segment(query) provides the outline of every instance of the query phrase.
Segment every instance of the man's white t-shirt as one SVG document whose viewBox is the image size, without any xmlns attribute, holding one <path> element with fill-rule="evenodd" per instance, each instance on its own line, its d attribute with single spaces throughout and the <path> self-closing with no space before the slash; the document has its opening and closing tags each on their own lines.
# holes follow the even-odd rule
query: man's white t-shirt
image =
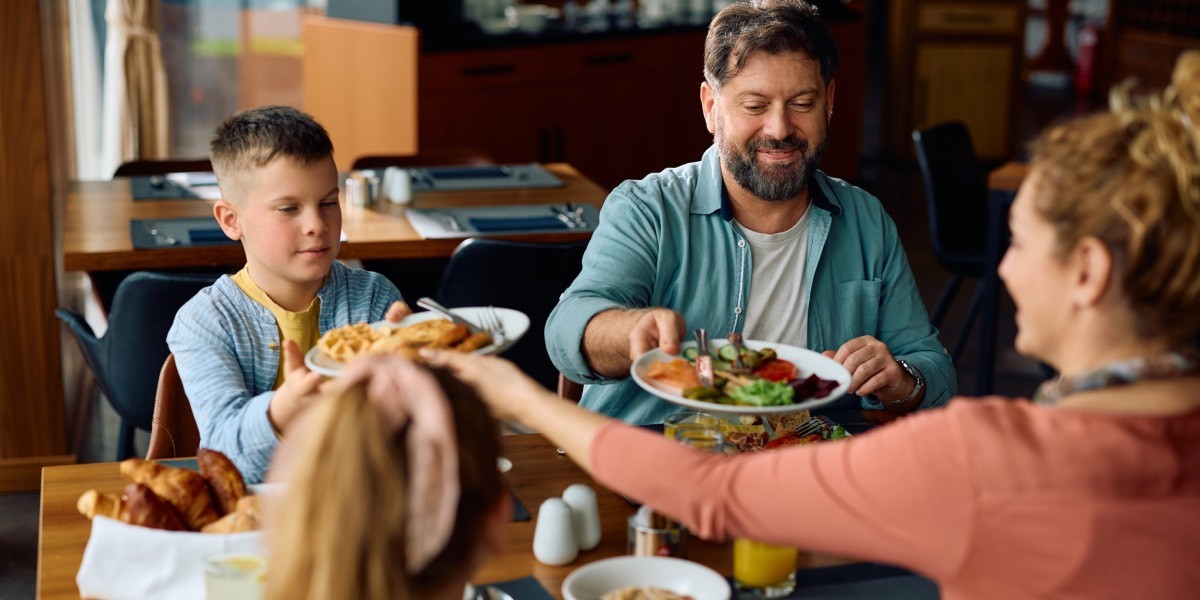
<svg viewBox="0 0 1200 600">
<path fill-rule="evenodd" d="M 750 246 L 753 266 L 743 334 L 744 339 L 778 342 L 800 347 L 807 346 L 807 321 L 809 294 L 805 286 L 805 272 L 812 210 L 811 206 L 796 224 L 786 231 L 775 234 L 765 234 L 752 231 L 737 223 L 739 230 Z"/>
</svg>

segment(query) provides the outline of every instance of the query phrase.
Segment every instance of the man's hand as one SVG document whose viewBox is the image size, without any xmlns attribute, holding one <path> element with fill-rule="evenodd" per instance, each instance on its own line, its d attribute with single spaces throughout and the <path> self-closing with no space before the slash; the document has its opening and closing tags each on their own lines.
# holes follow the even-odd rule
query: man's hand
<svg viewBox="0 0 1200 600">
<path fill-rule="evenodd" d="M 825 354 L 844 366 L 852 376 L 849 388 L 850 393 L 860 396 L 873 395 L 891 409 L 910 409 L 919 404 L 920 397 L 913 399 L 912 406 L 896 407 L 887 403 L 901 401 L 911 393 L 916 382 L 899 364 L 884 343 L 871 336 L 861 336 L 845 343 L 836 351 L 824 351 Z"/>
<path fill-rule="evenodd" d="M 293 340 L 285 340 L 283 344 L 284 380 L 271 399 L 268 408 L 268 418 L 278 433 L 283 434 L 301 413 L 321 394 L 323 377 L 318 373 L 310 371 L 305 365 L 303 355 Z"/>
<path fill-rule="evenodd" d="M 664 308 L 655 308 L 642 312 L 639 318 L 635 322 L 629 334 L 629 356 L 631 363 L 643 354 L 657 347 L 670 355 L 678 354 L 682 338 L 686 329 L 685 319 L 678 313 L 672 310 Z"/>
<path fill-rule="evenodd" d="M 680 342 L 686 329 L 686 324 L 681 314 L 666 308 L 652 308 L 638 310 L 612 309 L 597 314 L 589 322 L 585 330 L 582 348 L 590 367 L 594 372 L 607 377 L 621 377 L 628 374 L 632 362 L 642 354 L 654 348 L 659 348 L 671 354 L 678 354 Z"/>
<path fill-rule="evenodd" d="M 390 322 L 396 323 L 412 313 L 411 308 L 405 303 L 401 301 L 396 301 L 386 310 L 385 319 Z"/>
</svg>

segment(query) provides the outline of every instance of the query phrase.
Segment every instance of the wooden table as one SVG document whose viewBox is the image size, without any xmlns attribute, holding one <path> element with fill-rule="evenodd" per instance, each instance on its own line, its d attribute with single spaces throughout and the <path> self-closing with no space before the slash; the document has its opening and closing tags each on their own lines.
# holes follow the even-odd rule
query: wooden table
<svg viewBox="0 0 1200 600">
<path fill-rule="evenodd" d="M 533 521 L 511 523 L 506 552 L 489 560 L 471 579 L 478 584 L 516 579 L 532 575 L 556 598 L 560 598 L 562 581 L 572 571 L 589 561 L 626 554 L 627 517 L 633 513 L 633 507 L 621 497 L 599 486 L 569 459 L 556 453 L 555 447 L 540 434 L 505 436 L 505 454 L 514 464 L 507 478 L 516 495 L 535 517 L 540 504 L 549 497 L 558 496 L 572 483 L 585 483 L 596 490 L 602 528 L 601 544 L 596 548 L 582 553 L 570 566 L 552 567 L 538 563 L 532 555 Z M 79 597 L 75 579 L 90 532 L 90 522 L 76 511 L 75 505 L 80 494 L 91 487 L 104 492 L 120 492 L 124 486 L 115 462 L 47 468 L 43 470 L 39 539 L 37 598 L 43 599 L 74 599 Z M 693 537 L 689 540 L 688 558 L 706 565 L 726 576 L 732 575 L 732 545 L 705 542 Z M 845 564 L 852 561 L 827 556 L 801 552 L 798 567 L 809 568 Z"/>
<path fill-rule="evenodd" d="M 128 225 L 132 219 L 158 219 L 212 216 L 212 201 L 195 199 L 133 200 L 128 178 L 109 181 L 74 182 L 70 185 L 66 203 L 63 230 L 63 267 L 65 271 L 93 272 L 240 265 L 245 259 L 240 244 L 152 249 L 133 249 Z M 420 237 L 405 217 L 402 206 L 383 203 L 368 208 L 343 206 L 343 228 L 349 240 L 342 242 L 339 259 L 383 259 L 448 257 L 462 239 L 427 240 Z M 489 190 L 461 192 L 415 192 L 411 208 L 430 208 L 451 206 L 586 203 L 599 207 L 608 193 L 569 165 L 558 163 L 542 165 L 565 183 L 559 188 Z M 587 239 L 591 233 L 552 233 L 502 236 L 506 239 L 547 242 L 561 242 Z"/>
</svg>

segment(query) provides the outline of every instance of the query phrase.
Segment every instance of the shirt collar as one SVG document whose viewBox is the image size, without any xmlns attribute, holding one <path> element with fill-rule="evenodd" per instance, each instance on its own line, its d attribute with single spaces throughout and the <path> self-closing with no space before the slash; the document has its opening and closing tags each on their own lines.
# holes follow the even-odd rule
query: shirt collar
<svg viewBox="0 0 1200 600">
<path fill-rule="evenodd" d="M 699 182 L 691 204 L 690 212 L 694 214 L 709 214 L 719 211 L 723 220 L 729 223 L 733 219 L 731 203 L 723 180 L 717 148 L 715 144 L 704 153 L 700 165 Z M 808 186 L 811 204 L 836 216 L 840 216 L 843 211 L 833 195 L 826 194 L 825 187 L 828 183 L 828 177 L 818 170 L 810 179 Z"/>
</svg>

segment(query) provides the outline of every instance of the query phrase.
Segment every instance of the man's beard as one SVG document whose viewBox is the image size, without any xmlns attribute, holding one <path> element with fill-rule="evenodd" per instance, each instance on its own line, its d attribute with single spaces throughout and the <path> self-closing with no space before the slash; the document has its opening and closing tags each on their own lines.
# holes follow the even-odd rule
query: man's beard
<svg viewBox="0 0 1200 600">
<path fill-rule="evenodd" d="M 727 141 L 718 127 L 716 138 L 724 166 L 738 184 L 759 198 L 770 201 L 786 201 L 794 198 L 803 192 L 810 176 L 816 171 L 825 150 L 826 142 L 824 138 L 810 151 L 809 141 L 792 135 L 782 140 L 759 138 L 752 139 L 743 151 Z M 762 166 L 756 158 L 759 149 L 799 150 L 800 158 L 790 163 Z"/>
</svg>

